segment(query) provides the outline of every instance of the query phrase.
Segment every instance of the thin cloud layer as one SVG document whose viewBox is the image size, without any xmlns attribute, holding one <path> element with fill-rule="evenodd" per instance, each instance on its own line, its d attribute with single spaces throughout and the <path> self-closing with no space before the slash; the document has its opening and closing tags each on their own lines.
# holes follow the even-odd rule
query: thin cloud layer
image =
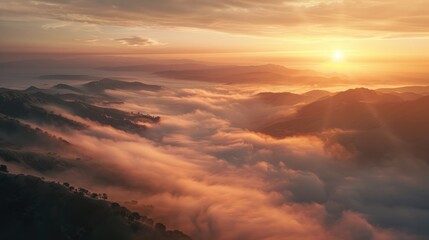
<svg viewBox="0 0 429 240">
<path fill-rule="evenodd" d="M 115 40 L 122 44 L 132 46 L 145 46 L 158 45 L 159 43 L 153 39 L 136 36 L 131 37 L 116 39 Z"/>
<path fill-rule="evenodd" d="M 429 31 L 428 24 L 429 3 L 424 0 L 418 0 L 411 3 L 398 0 L 381 1 L 377 0 L 364 1 L 344 0 L 319 1 L 313 0 L 304 1 L 290 0 L 286 1 L 274 0 L 261 2 L 251 0 L 241 1 L 233 0 L 211 1 L 196 0 L 174 1 L 140 1 L 134 0 L 120 1 L 116 0 L 108 1 L 68 1 L 46 0 L 32 1 L 20 0 L 11 2 L 5 2 L 0 5 L 3 14 L 13 14 L 17 13 L 48 17 L 61 20 L 97 23 L 101 24 L 125 26 L 154 26 L 187 27 L 218 30 L 226 32 L 274 35 L 290 34 L 298 32 L 310 36 L 330 35 L 364 37 L 379 35 L 391 37 L 395 34 L 427 33 Z"/>
</svg>

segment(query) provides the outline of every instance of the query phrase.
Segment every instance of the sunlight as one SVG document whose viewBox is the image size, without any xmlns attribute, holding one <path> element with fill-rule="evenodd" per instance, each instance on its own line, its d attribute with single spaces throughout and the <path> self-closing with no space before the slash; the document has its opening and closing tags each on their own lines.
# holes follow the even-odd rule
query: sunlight
<svg viewBox="0 0 429 240">
<path fill-rule="evenodd" d="M 335 50 L 332 55 L 332 61 L 336 62 L 340 62 L 343 61 L 344 56 L 342 51 L 340 50 Z"/>
<path fill-rule="evenodd" d="M 372 239 L 376 240 L 429 239 L 429 201 L 424 201 L 429 195 L 429 75 L 429 0 L 216 0 L 179 0 L 173 1 L 117 0 L 102 1 L 0 0 L 0 108 L 0 239 L 69 239 L 84 235 L 86 240 L 109 239 L 181 240 L 282 240 L 286 239 L 315 240 Z"/>
</svg>

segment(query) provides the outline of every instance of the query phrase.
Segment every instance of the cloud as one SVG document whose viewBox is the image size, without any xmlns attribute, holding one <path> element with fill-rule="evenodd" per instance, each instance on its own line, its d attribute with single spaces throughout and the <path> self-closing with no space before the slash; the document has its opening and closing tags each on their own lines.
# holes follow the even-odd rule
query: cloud
<svg viewBox="0 0 429 240">
<path fill-rule="evenodd" d="M 424 0 L 414 0 L 412 4 L 399 0 L 382 1 L 378 0 L 358 1 L 351 0 L 329 1 L 310 0 L 306 1 L 290 0 L 272 0 L 263 2 L 251 0 L 240 1 L 236 0 L 207 1 L 199 0 L 169 1 L 129 0 L 125 1 L 113 0 L 108 2 L 102 1 L 76 1 L 42 0 L 31 2 L 20 0 L 13 3 L 4 3 L 0 6 L 1 12 L 7 14 L 14 13 L 31 14 L 60 20 L 86 22 L 109 25 L 130 26 L 146 26 L 189 27 L 193 28 L 210 29 L 227 32 L 263 35 L 274 35 L 281 36 L 299 34 L 314 36 L 321 36 L 325 35 L 362 37 L 381 36 L 394 36 L 390 33 L 416 34 L 415 33 L 429 33 L 428 2 Z"/>
<path fill-rule="evenodd" d="M 124 110 L 146 112 L 162 116 L 161 123 L 150 127 L 145 138 L 62 113 L 91 127 L 87 130 L 56 134 L 78 146 L 83 157 L 75 163 L 76 168 L 50 175 L 51 178 L 58 179 L 99 192 L 107 192 L 112 200 L 123 202 L 138 201 L 128 206 L 170 226 L 181 230 L 197 239 L 223 239 L 227 240 L 244 239 L 308 239 L 335 240 L 350 239 L 399 240 L 424 239 L 429 233 L 424 224 L 429 220 L 428 207 L 427 165 L 411 158 L 398 157 L 381 165 L 360 165 L 332 153 L 332 144 L 316 136 L 296 137 L 274 139 L 251 131 L 246 128 L 258 124 L 245 119 L 263 119 L 269 113 L 276 114 L 290 109 L 274 107 L 252 100 L 248 92 L 228 87 L 206 89 L 189 86 L 180 89 L 170 88 L 156 93 L 113 91 L 107 93 L 126 102 L 116 106 Z M 351 155 L 358 153 L 345 149 L 340 149 Z"/>
<path fill-rule="evenodd" d="M 84 42 L 89 43 L 93 43 L 99 41 L 99 39 L 95 38 L 91 38 L 93 39 L 88 39 L 84 40 Z"/>
<path fill-rule="evenodd" d="M 46 30 L 56 29 L 61 28 L 67 27 L 73 24 L 69 22 L 56 22 L 54 23 L 49 23 L 42 25 L 42 28 Z"/>
<path fill-rule="evenodd" d="M 135 36 L 132 37 L 116 39 L 114 39 L 122 44 L 130 46 L 147 46 L 158 45 L 159 43 L 155 40 L 148 38 L 147 38 Z"/>
<path fill-rule="evenodd" d="M 158 92 L 134 91 L 107 91 L 116 101 L 123 100 L 123 104 L 111 105 L 122 110 L 160 115 L 162 120 L 158 125 L 150 126 L 144 137 L 99 124 L 53 109 L 68 118 L 84 123 L 90 128 L 80 131 L 63 131 L 48 129 L 52 133 L 72 143 L 75 147 L 70 155 L 80 155 L 78 159 L 69 157 L 74 168 L 49 173 L 49 179 L 64 181 L 98 192 L 107 192 L 112 201 L 118 201 L 173 228 L 182 230 L 196 239 L 215 239 L 232 240 L 241 239 L 258 240 L 305 239 L 336 240 L 351 239 L 398 240 L 425 239 L 429 234 L 426 224 L 429 220 L 429 208 L 428 165 L 412 157 L 393 154 L 381 164 L 355 164 L 363 159 L 369 162 L 380 158 L 377 151 L 370 156 L 361 154 L 362 150 L 371 146 L 386 149 L 393 148 L 379 139 L 375 142 L 373 134 L 365 135 L 364 141 L 355 143 L 358 148 L 349 149 L 337 143 L 357 142 L 355 136 L 348 132 L 332 132 L 330 136 L 305 136 L 276 139 L 251 131 L 270 115 L 278 116 L 293 111 L 293 107 L 270 106 L 252 98 L 254 92 L 230 86 L 209 87 L 182 82 L 179 88 L 168 86 Z M 63 149 L 60 154 L 66 154 L 67 150 Z M 351 162 L 348 156 L 356 157 Z"/>
</svg>

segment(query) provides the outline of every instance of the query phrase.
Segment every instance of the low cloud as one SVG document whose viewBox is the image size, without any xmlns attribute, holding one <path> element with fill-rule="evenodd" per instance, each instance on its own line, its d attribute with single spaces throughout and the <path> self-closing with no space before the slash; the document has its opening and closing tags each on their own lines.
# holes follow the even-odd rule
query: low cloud
<svg viewBox="0 0 429 240">
<path fill-rule="evenodd" d="M 187 27 L 216 30 L 226 32 L 269 35 L 300 34 L 316 36 L 329 35 L 344 36 L 347 28 L 347 36 L 355 37 L 392 36 L 391 33 L 400 33 L 412 36 L 416 33 L 428 33 L 428 2 L 424 0 L 415 0 L 412 4 L 399 0 L 380 1 L 376 0 L 360 1 L 349 0 L 337 1 L 322 1 L 274 0 L 262 2 L 250 0 L 242 1 L 230 0 L 214 1 L 203 1 L 187 0 L 175 2 L 167 1 L 142 1 L 130 0 L 124 1 L 114 0 L 107 3 L 102 1 L 70 1 L 42 0 L 30 3 L 24 0 L 14 1 L 15 2 L 0 5 L 0 11 L 5 14 L 15 13 L 29 14 L 62 20 L 76 21 L 118 26 L 152 26 Z"/>
<path fill-rule="evenodd" d="M 79 148 L 84 156 L 75 168 L 50 177 L 88 188 L 96 192 L 107 192 L 112 200 L 124 202 L 137 201 L 127 206 L 165 223 L 170 227 L 182 230 L 196 239 L 251 240 L 307 239 L 336 240 L 348 239 L 401 240 L 422 239 L 429 234 L 424 225 L 429 219 L 427 202 L 429 190 L 425 184 L 429 179 L 427 175 L 428 165 L 411 158 L 399 158 L 380 165 L 358 165 L 337 153 L 357 154 L 337 145 L 334 152 L 332 144 L 316 136 L 294 137 L 275 139 L 249 130 L 255 123 L 244 119 L 261 119 L 269 112 L 274 113 L 292 109 L 281 109 L 252 100 L 247 93 L 232 89 L 213 88 L 209 90 L 188 87 L 180 89 L 171 88 L 156 93 L 111 91 L 107 93 L 127 101 L 117 107 L 125 110 L 151 113 L 162 117 L 161 124 L 150 127 L 145 138 L 75 117 L 74 120 L 84 122 L 90 129 L 69 133 L 55 132 Z M 252 104 L 249 110 L 249 100 Z"/>
<path fill-rule="evenodd" d="M 61 28 L 67 27 L 73 24 L 69 22 L 56 22 L 54 23 L 49 23 L 42 25 L 42 28 L 46 30 L 58 29 Z"/>
<path fill-rule="evenodd" d="M 158 44 L 160 43 L 155 40 L 149 38 L 134 36 L 132 37 L 116 39 L 114 40 L 124 45 L 133 46 L 145 46 L 160 45 Z"/>
</svg>

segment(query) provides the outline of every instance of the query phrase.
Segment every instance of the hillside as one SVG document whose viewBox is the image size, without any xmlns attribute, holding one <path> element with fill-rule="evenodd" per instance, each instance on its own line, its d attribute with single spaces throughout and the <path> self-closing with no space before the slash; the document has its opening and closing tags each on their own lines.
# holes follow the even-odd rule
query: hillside
<svg viewBox="0 0 429 240">
<path fill-rule="evenodd" d="M 313 91 L 306 92 L 302 94 L 298 94 L 287 92 L 262 92 L 254 95 L 254 97 L 264 102 L 264 103 L 276 106 L 287 105 L 292 105 L 304 102 L 309 103 L 316 100 L 332 95 L 330 92 L 321 90 L 311 90 Z"/>
<path fill-rule="evenodd" d="M 115 80 L 113 79 L 105 78 L 98 81 L 93 81 L 82 85 L 81 88 L 87 92 L 92 93 L 100 93 L 105 91 L 106 90 L 139 90 L 154 91 L 158 91 L 162 89 L 162 87 L 157 85 L 152 85 L 139 82 L 130 82 Z"/>
<path fill-rule="evenodd" d="M 429 128 L 427 124 L 429 121 L 429 114 L 426 107 L 429 106 L 429 97 L 424 97 L 411 101 L 402 101 L 396 96 L 386 94 L 378 93 L 374 91 L 358 89 L 359 90 L 349 90 L 328 98 L 308 104 L 299 109 L 297 113 L 277 122 L 264 127 L 260 131 L 266 134 L 276 137 L 281 137 L 297 135 L 318 135 L 328 130 L 338 129 L 343 131 L 347 131 L 347 134 L 335 139 L 348 148 L 364 152 L 370 151 L 387 152 L 393 149 L 396 144 L 404 144 L 403 148 L 426 159 L 429 153 L 427 146 L 429 145 Z M 380 146 L 376 147 L 378 143 Z"/>
<path fill-rule="evenodd" d="M 72 187 L 67 183 L 61 184 L 53 182 L 46 182 L 39 178 L 31 176 L 8 174 L 5 166 L 3 164 L 0 172 L 0 191 L 3 195 L 0 199 L 0 211 L 2 216 L 0 220 L 0 239 L 67 239 L 82 240 L 87 239 L 133 240 L 137 239 L 158 240 L 186 240 L 191 239 L 179 231 L 170 231 L 161 223 L 154 224 L 153 220 L 125 208 L 116 203 L 106 201 L 107 195 L 92 193 L 85 189 Z"/>
<path fill-rule="evenodd" d="M 143 134 L 147 127 L 138 123 L 141 122 L 155 123 L 159 122 L 160 118 L 146 114 L 134 113 L 129 113 L 117 109 L 98 106 L 85 102 L 88 99 L 82 96 L 81 101 L 76 98 L 71 101 L 62 100 L 61 96 L 49 94 L 41 92 L 31 93 L 27 93 L 20 91 L 12 90 L 0 93 L 0 113 L 15 118 L 27 120 L 38 124 L 52 126 L 60 128 L 70 128 L 79 130 L 87 127 L 82 124 L 62 116 L 46 109 L 46 108 L 51 107 L 59 108 L 68 113 L 87 119 L 125 131 L 139 134 Z"/>
<path fill-rule="evenodd" d="M 402 101 L 399 97 L 393 95 L 380 93 L 366 89 L 353 89 L 338 93 L 334 96 L 325 98 L 306 105 L 299 109 L 296 114 L 278 123 L 273 124 L 263 129 L 264 132 L 274 136 L 284 136 L 322 131 L 324 129 L 334 128 L 349 129 L 370 129 L 378 126 L 377 119 L 373 113 L 373 109 L 371 104 L 378 103 L 394 103 Z"/>
<path fill-rule="evenodd" d="M 9 145 L 17 147 L 42 147 L 45 149 L 62 149 L 70 145 L 69 143 L 62 139 L 49 134 L 41 129 L 32 127 L 19 121 L 0 114 L 0 139 L 2 142 L 1 147 L 5 145 Z"/>
</svg>

